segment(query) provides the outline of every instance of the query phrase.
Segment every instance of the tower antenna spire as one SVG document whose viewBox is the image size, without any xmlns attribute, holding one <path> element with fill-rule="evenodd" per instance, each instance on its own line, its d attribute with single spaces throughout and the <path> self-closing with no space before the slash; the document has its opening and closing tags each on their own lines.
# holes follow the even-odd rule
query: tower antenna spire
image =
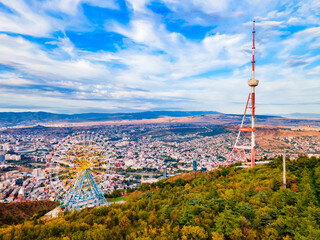
<svg viewBox="0 0 320 240">
<path fill-rule="evenodd" d="M 249 87 L 251 88 L 247 101 L 244 113 L 235 144 L 233 148 L 224 165 L 225 166 L 229 165 L 236 161 L 241 161 L 246 163 L 249 167 L 253 167 L 255 164 L 255 87 L 258 86 L 259 81 L 255 79 L 255 20 L 253 20 L 253 36 L 252 59 L 252 78 L 248 82 Z M 242 132 L 247 132 L 251 133 L 251 144 L 244 145 L 244 141 L 239 141 Z M 250 118 L 252 124 L 246 124 L 245 122 L 246 118 Z M 249 150 L 250 156 L 251 157 L 247 157 L 247 156 Z M 248 159 L 251 159 L 249 164 Z M 251 116 L 249 115 L 251 110 Z"/>
<path fill-rule="evenodd" d="M 254 74 L 255 70 L 255 18 L 253 21 L 253 40 L 252 55 L 252 80 L 254 80 L 255 76 Z"/>
</svg>

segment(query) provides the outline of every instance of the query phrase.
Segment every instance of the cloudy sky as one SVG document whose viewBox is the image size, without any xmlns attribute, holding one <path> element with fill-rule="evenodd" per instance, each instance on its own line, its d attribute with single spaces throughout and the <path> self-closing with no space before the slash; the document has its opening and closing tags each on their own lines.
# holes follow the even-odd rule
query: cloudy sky
<svg viewBox="0 0 320 240">
<path fill-rule="evenodd" d="M 246 83 L 251 75 L 252 19 L 256 18 L 256 78 L 260 80 L 256 97 L 258 114 L 303 113 L 320 113 L 320 0 L 297 1 L 293 0 L 182 0 L 40 0 L 0 0 L 0 111 L 47 111 L 61 113 L 100 112 L 133 112 L 151 110 L 207 110 L 228 113 L 242 113 L 250 89 Z"/>
</svg>

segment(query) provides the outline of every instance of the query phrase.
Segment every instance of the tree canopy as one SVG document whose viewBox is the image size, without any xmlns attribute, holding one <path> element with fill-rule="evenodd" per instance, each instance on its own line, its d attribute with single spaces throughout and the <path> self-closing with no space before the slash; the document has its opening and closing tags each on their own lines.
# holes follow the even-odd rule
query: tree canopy
<svg viewBox="0 0 320 240">
<path fill-rule="evenodd" d="M 5 225 L 0 227 L 0 239 L 163 239 L 286 239 L 320 239 L 320 160 L 314 157 L 308 158 L 303 156 L 295 160 L 287 160 L 287 188 L 282 187 L 282 157 L 275 158 L 271 163 L 249 169 L 240 168 L 234 165 L 227 168 L 221 168 L 210 172 L 194 174 L 194 177 L 182 175 L 174 180 L 167 179 L 151 184 L 143 184 L 140 189 L 129 196 L 124 204 L 113 204 L 108 207 L 104 207 L 67 213 L 65 216 L 44 221 L 34 218 L 17 225 Z"/>
</svg>

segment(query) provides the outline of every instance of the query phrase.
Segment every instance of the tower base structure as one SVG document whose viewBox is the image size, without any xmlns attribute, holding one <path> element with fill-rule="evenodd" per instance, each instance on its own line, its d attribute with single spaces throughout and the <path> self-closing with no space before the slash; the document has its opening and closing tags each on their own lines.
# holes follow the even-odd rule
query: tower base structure
<svg viewBox="0 0 320 240">
<path fill-rule="evenodd" d="M 66 211 L 71 210 L 79 210 L 86 207 L 94 207 L 104 205 L 109 205 L 102 192 L 92 176 L 91 172 L 87 169 L 85 169 L 79 173 L 75 181 L 71 187 L 63 200 L 60 205 L 61 209 Z"/>
<path fill-rule="evenodd" d="M 255 164 L 255 128 L 254 124 L 255 112 L 255 97 L 254 86 L 248 96 L 245 110 L 239 130 L 236 141 L 232 150 L 223 166 L 227 166 L 231 164 L 239 161 L 246 164 L 249 167 L 253 167 Z M 242 136 L 246 133 L 250 133 L 251 142 L 248 142 L 248 137 Z M 251 122 L 249 126 L 246 124 L 246 120 L 250 118 Z M 258 84 L 259 80 L 255 80 L 255 84 Z M 249 79 L 249 86 L 251 81 L 253 81 Z"/>
</svg>

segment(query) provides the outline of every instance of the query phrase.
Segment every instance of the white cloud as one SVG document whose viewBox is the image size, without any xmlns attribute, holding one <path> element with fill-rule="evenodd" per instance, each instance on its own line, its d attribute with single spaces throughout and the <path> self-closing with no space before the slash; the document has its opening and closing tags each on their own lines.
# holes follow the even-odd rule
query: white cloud
<svg viewBox="0 0 320 240">
<path fill-rule="evenodd" d="M 55 76 L 62 78 L 71 79 L 75 81 L 78 81 L 90 78 L 92 79 L 106 75 L 108 72 L 104 66 L 100 64 L 95 64 L 82 58 L 70 60 L 57 60 L 53 58 L 47 53 L 45 51 L 41 50 L 39 46 L 26 40 L 21 37 L 12 37 L 2 34 L 0 37 L 0 51 L 3 53 L 0 56 L 0 62 L 3 64 L 11 65 L 18 69 L 27 73 L 37 75 L 39 78 L 44 77 L 55 78 Z M 66 51 L 69 51 L 68 47 Z"/>
<path fill-rule="evenodd" d="M 283 21 L 258 21 L 260 22 L 256 22 L 256 27 L 265 28 L 270 28 L 281 27 L 285 27 L 281 24 L 283 24 Z M 248 22 L 244 25 L 247 26 L 252 26 L 252 22 Z"/>
<path fill-rule="evenodd" d="M 288 21 L 286 22 L 289 24 L 296 25 L 300 25 L 301 23 L 299 18 L 295 17 L 290 17 Z"/>
<path fill-rule="evenodd" d="M 129 29 L 128 27 L 115 26 L 114 31 L 126 36 L 138 43 L 141 43 L 158 48 L 163 48 L 163 46 L 158 36 L 157 35 L 154 24 L 152 22 L 145 20 L 133 20 L 135 21 L 131 21 Z M 160 25 L 160 29 L 157 29 L 158 31 L 162 28 Z"/>
<path fill-rule="evenodd" d="M 194 7 L 200 9 L 204 12 L 209 14 L 212 13 L 222 12 L 226 10 L 228 8 L 230 1 L 230 0 L 221 1 L 211 0 L 192 0 L 192 5 L 193 3 Z"/>
<path fill-rule="evenodd" d="M 14 73 L 6 72 L 2 73 L 0 73 L 0 87 L 1 85 L 10 86 L 20 86 L 27 85 L 35 83 L 34 82 L 30 80 L 27 80 L 18 75 Z"/>
<path fill-rule="evenodd" d="M 127 1 L 129 5 L 134 10 L 132 11 L 139 12 L 146 12 L 146 7 L 145 7 L 147 3 L 148 3 L 152 0 L 127 0 Z"/>
<path fill-rule="evenodd" d="M 320 37 L 320 27 L 311 27 L 313 28 L 308 28 L 304 30 L 298 32 L 294 34 L 294 37 L 298 37 L 304 40 L 309 40 L 313 38 Z"/>
<path fill-rule="evenodd" d="M 198 0 L 184 1 L 181 5 L 181 1 L 169 0 L 163 0 L 164 3 L 171 9 L 175 11 L 179 11 L 181 9 L 185 9 L 183 10 L 189 11 L 193 9 L 195 10 L 197 9 L 209 14 L 214 13 L 219 13 L 224 11 L 228 9 L 230 2 L 233 2 L 230 0 L 221 1 L 211 0 Z"/>
<path fill-rule="evenodd" d="M 319 102 L 318 92 L 320 69 L 314 64 L 320 59 L 315 56 L 320 36 L 318 9 L 319 3 L 313 0 L 297 3 L 289 1 L 245 1 L 240 3 L 233 0 L 223 1 L 213 1 L 192 0 L 188 1 L 166 0 L 160 1 L 174 12 L 164 16 L 154 13 L 147 7 L 149 0 L 128 0 L 129 12 L 129 23 L 117 23 L 116 19 L 108 20 L 106 30 L 116 32 L 127 38 L 123 48 L 119 48 L 114 52 L 81 50 L 63 33 L 68 30 L 93 31 L 94 27 L 86 18 L 83 11 L 82 4 L 112 9 L 116 11 L 120 8 L 115 1 L 77 0 L 31 1 L 29 5 L 22 1 L 1 1 L 14 12 L 1 11 L 0 20 L 0 31 L 51 38 L 46 45 L 37 44 L 21 36 L 0 35 L 0 64 L 9 67 L 5 72 L 0 73 L 1 96 L 13 99 L 9 105 L 0 100 L 0 104 L 19 109 L 26 105 L 32 106 L 36 109 L 46 109 L 54 111 L 81 111 L 92 108 L 113 111 L 119 109 L 146 110 L 155 108 L 215 110 L 225 112 L 241 113 L 243 107 L 239 104 L 245 102 L 249 89 L 247 82 L 251 75 L 251 21 L 256 14 L 257 24 L 256 76 L 260 81 L 257 91 L 258 113 L 264 113 L 271 110 L 277 113 L 284 111 L 314 111 L 314 105 L 307 105 L 311 97 L 313 102 Z M 202 39 L 190 39 L 179 32 L 193 24 L 199 24 L 212 27 L 211 32 L 207 32 Z M 181 21 L 184 25 L 174 31 L 166 26 L 167 21 Z M 305 26 L 303 30 L 294 33 L 287 26 Z M 51 34 L 58 31 L 60 37 Z M 291 104 L 295 106 L 282 109 Z M 24 87 L 22 92 L 17 87 Z"/>
<path fill-rule="evenodd" d="M 80 6 L 81 4 L 85 3 L 90 5 L 99 7 L 104 8 L 118 9 L 118 7 L 114 0 L 109 0 L 105 1 L 97 0 L 48 0 L 44 3 L 43 7 L 47 9 L 58 11 L 62 12 L 69 15 L 78 15 L 81 13 Z"/>
<path fill-rule="evenodd" d="M 43 17 L 41 14 L 37 13 L 29 6 L 22 1 L 1 0 L 1 3 L 5 5 L 14 12 L 10 13 L 2 11 L 0 15 L 0 31 L 7 32 L 23 34 L 27 35 L 40 36 L 47 36 L 52 30 L 52 24 L 49 22 L 54 20 L 48 16 Z"/>
<path fill-rule="evenodd" d="M 88 28 L 90 24 L 87 21 L 80 6 L 85 3 L 90 5 L 104 8 L 117 9 L 119 8 L 113 0 L 104 1 L 94 0 L 50 0 L 40 1 L 32 0 L 27 3 L 23 1 L 0 0 L 0 2 L 7 7 L 10 11 L 2 10 L 0 16 L 0 31 L 34 36 L 39 37 L 50 37 L 52 32 L 60 31 L 64 32 L 68 27 L 78 29 L 80 26 Z M 55 12 L 55 17 L 47 12 Z"/>
<path fill-rule="evenodd" d="M 163 24 L 144 19 L 142 20 L 131 20 L 131 24 L 127 27 L 116 25 L 113 30 L 131 39 L 138 44 L 144 44 L 145 48 L 139 48 L 135 51 L 129 51 L 125 50 L 121 51 L 116 55 L 122 58 L 117 60 L 126 65 L 137 73 L 142 74 L 163 74 L 167 76 L 167 79 L 179 79 L 184 77 L 188 77 L 223 67 L 229 67 L 242 65 L 246 55 L 244 51 L 246 43 L 244 41 L 244 35 L 236 34 L 231 35 L 221 34 L 210 35 L 206 37 L 199 43 L 188 40 L 179 33 L 172 32 L 168 32 Z M 158 50 L 164 51 L 162 53 L 152 53 Z"/>
</svg>

